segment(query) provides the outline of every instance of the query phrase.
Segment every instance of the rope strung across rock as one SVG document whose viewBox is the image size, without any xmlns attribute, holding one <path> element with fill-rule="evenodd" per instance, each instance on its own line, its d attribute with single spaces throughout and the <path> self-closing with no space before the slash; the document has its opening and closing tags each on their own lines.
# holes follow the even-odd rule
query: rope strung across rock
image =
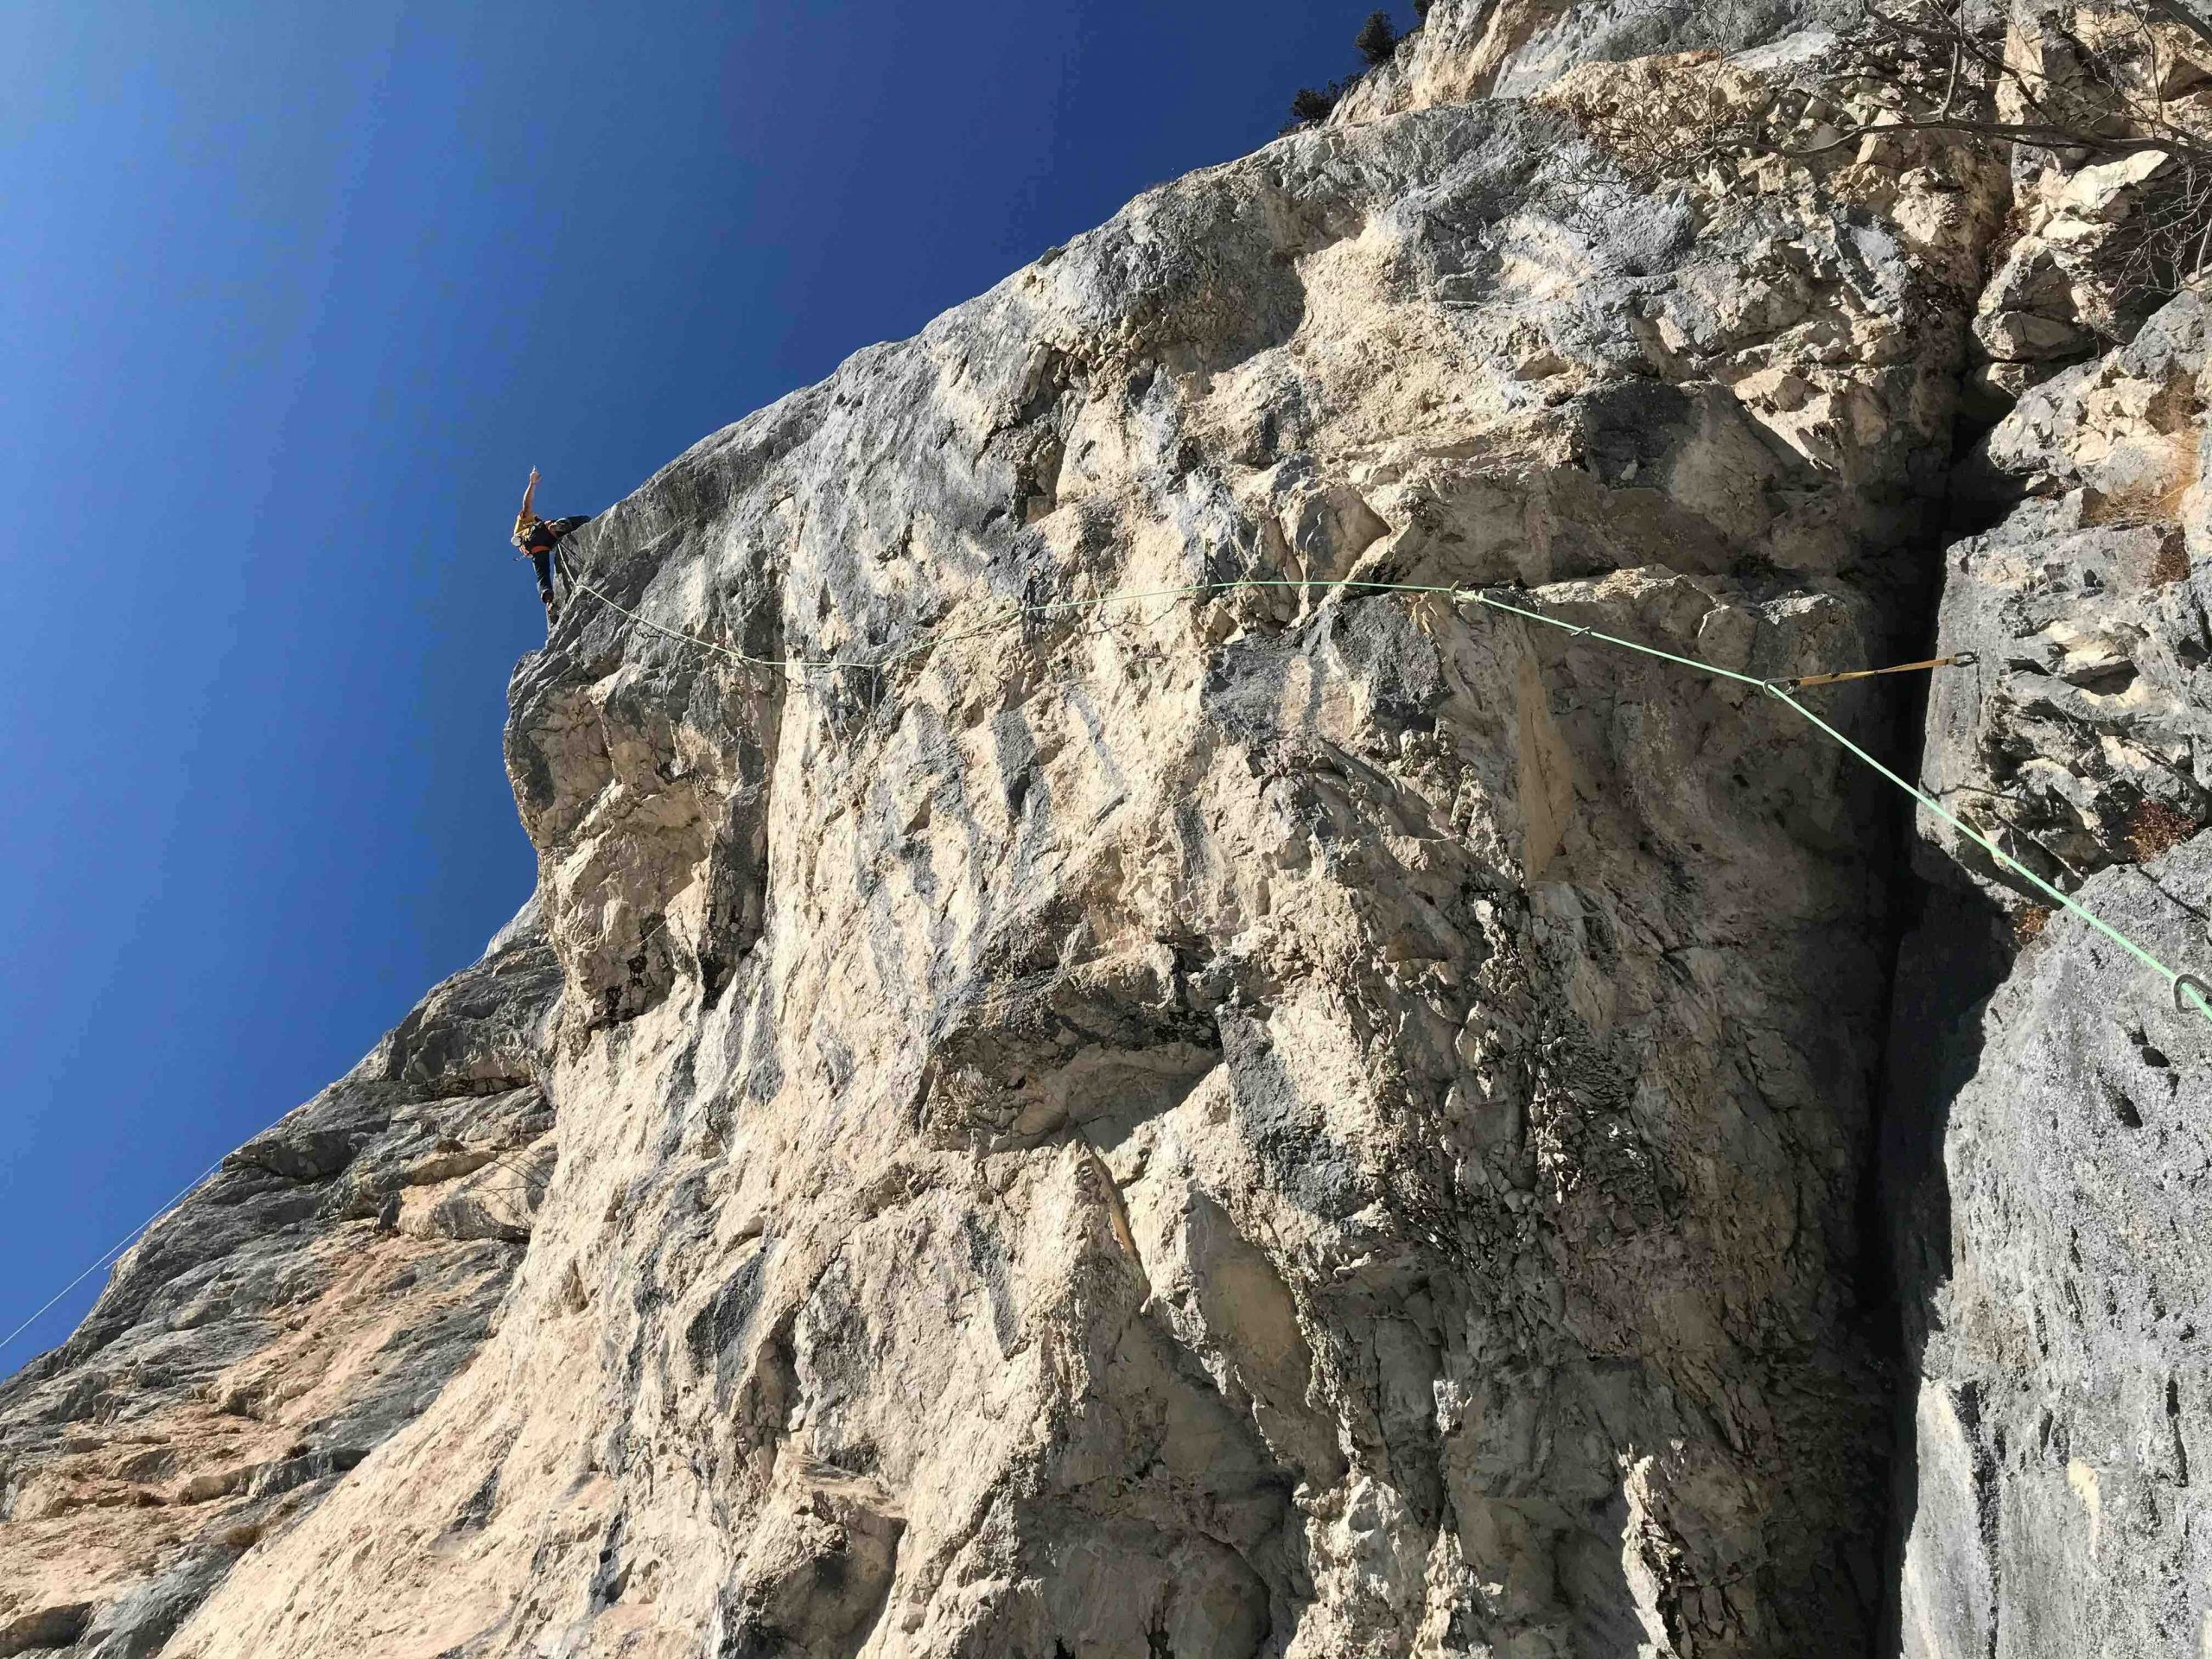
<svg viewBox="0 0 2212 1659">
<path fill-rule="evenodd" d="M 774 658 L 760 656 L 652 621 L 579 578 L 573 578 L 571 587 L 652 632 L 754 667 L 794 670 L 880 671 L 939 645 L 1003 631 L 1027 616 L 1040 616 L 1118 604 L 1190 598 L 1237 589 L 1354 589 L 1383 593 L 1410 593 L 1451 596 L 1462 591 L 1450 587 L 1357 581 L 1298 581 L 1285 579 L 1249 579 L 1143 590 L 1124 590 L 1104 595 L 1027 605 L 1009 604 L 1000 616 L 973 627 L 951 632 L 920 630 L 906 644 L 874 658 Z"/>
<path fill-rule="evenodd" d="M 2196 976 L 2172 969 L 2087 907 L 2037 875 L 1789 694 L 1789 690 L 1886 674 L 1967 664 L 1971 655 L 1941 658 L 1887 668 L 1766 680 L 1510 603 L 1478 588 L 1351 580 L 1243 579 L 1011 607 L 1002 618 L 950 634 L 924 631 L 908 644 L 874 659 L 762 658 L 652 621 L 571 575 L 570 586 L 650 631 L 750 665 L 766 668 L 879 671 L 939 644 L 1001 631 L 1025 615 L 1044 615 L 1161 599 L 1179 600 L 1244 589 L 1346 590 L 1443 596 L 1454 603 L 1473 603 L 1586 639 L 1745 685 L 1775 698 L 2061 906 L 2072 912 L 2169 982 L 2177 1013 L 2191 1007 L 2212 1022 L 2212 986 Z M 221 1166 L 219 1160 L 1 1338 L 0 1350 L 16 1339 L 79 1284 L 164 1218 Z"/>
<path fill-rule="evenodd" d="M 1822 733 L 2058 905 L 2073 912 L 2168 982 L 2177 1013 L 2192 1004 L 2205 1020 L 2212 1022 L 2212 987 L 2194 975 L 2172 969 L 2088 908 L 2040 876 L 1943 807 L 1941 804 L 1789 694 L 1786 685 L 1805 683 L 1764 679 L 1672 653 L 1506 603 L 1475 589 L 1465 589 L 1456 596 L 1580 635 L 1745 684 L 1777 699 Z M 1812 683 L 1824 683 L 1821 677 L 1813 677 Z"/>
<path fill-rule="evenodd" d="M 1161 599 L 1185 599 L 1249 589 L 1341 590 L 1444 596 L 1455 604 L 1472 603 L 1589 639 L 1747 686 L 1776 699 L 2058 906 L 2077 916 L 2167 982 L 2177 1013 L 2193 1008 L 2212 1023 L 2212 985 L 2195 975 L 2172 968 L 2077 900 L 2040 876 L 1794 697 L 1789 691 L 1887 674 L 1968 665 L 1976 659 L 1968 653 L 1881 668 L 1788 677 L 1762 678 L 1507 602 L 1480 588 L 1353 580 L 1316 581 L 1249 578 L 1009 607 L 1006 615 L 990 623 L 949 635 L 923 631 L 906 644 L 873 659 L 760 658 L 650 620 L 578 579 L 571 586 L 649 630 L 754 666 L 786 669 L 880 671 L 941 643 L 1001 630 L 1025 616 L 1050 614 Z"/>
<path fill-rule="evenodd" d="M 116 1257 L 172 1211 L 220 1167 L 223 1160 L 219 1159 L 130 1230 L 0 1338 L 0 1351 L 29 1329 L 36 1321 L 95 1271 Z"/>
</svg>

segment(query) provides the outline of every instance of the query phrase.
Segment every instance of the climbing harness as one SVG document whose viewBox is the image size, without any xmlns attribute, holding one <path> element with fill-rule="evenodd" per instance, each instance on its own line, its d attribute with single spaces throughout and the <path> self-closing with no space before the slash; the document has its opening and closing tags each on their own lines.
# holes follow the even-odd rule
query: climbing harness
<svg viewBox="0 0 2212 1659">
<path fill-rule="evenodd" d="M 1250 589 L 1332 590 L 1440 596 L 1455 604 L 1476 604 L 1586 639 L 1745 685 L 1777 701 L 2061 907 L 2075 914 L 2169 982 L 2177 1011 L 2194 1010 L 2212 1023 L 2212 985 L 2165 963 L 2088 907 L 2041 877 L 1789 694 L 1793 691 L 1890 674 L 1970 665 L 1978 660 L 1971 652 L 1881 668 L 1764 679 L 1505 601 L 1482 588 L 1353 580 L 1243 579 L 1008 607 L 1006 613 L 988 623 L 950 635 L 923 630 L 906 644 L 872 658 L 762 658 L 650 620 L 577 577 L 571 586 L 651 631 L 753 666 L 800 671 L 881 671 L 938 645 L 1002 630 L 1023 619 L 1160 599 L 1185 599 Z"/>
</svg>

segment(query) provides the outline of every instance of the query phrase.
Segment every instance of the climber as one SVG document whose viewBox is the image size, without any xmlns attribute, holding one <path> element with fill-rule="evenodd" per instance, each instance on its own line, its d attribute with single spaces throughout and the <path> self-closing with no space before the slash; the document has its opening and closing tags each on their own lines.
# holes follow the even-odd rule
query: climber
<svg viewBox="0 0 2212 1659">
<path fill-rule="evenodd" d="M 547 521 L 537 517 L 533 509 L 534 491 L 541 475 L 532 467 L 511 538 L 512 544 L 531 556 L 550 628 L 559 614 L 551 576 L 556 557 L 573 598 L 575 579 L 564 554 L 556 553 L 561 541 L 589 520 L 589 514 Z"/>
</svg>

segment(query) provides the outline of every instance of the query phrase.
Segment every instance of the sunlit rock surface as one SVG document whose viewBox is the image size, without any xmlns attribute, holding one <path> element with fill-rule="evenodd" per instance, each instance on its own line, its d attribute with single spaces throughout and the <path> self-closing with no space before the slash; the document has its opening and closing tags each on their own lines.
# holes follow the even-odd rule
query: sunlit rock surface
<svg viewBox="0 0 2212 1659">
<path fill-rule="evenodd" d="M 1816 168 L 1742 162 L 1649 189 L 1622 169 L 1624 123 L 1686 145 L 1714 111 L 1753 105 L 1833 20 L 1817 8 L 1440 4 L 1328 124 L 1158 189 L 976 300 L 699 444 L 576 537 L 586 594 L 512 681 L 506 763 L 541 878 L 531 912 L 333 1090 L 247 1149 L 136 1251 L 82 1332 L 0 1393 L 0 1654 L 895 1656 L 1802 1655 L 1968 1651 L 1993 1629 L 2037 1631 L 2064 1591 L 2120 1604 L 2197 1560 L 2120 1449 L 2139 1395 L 2190 1433 L 2186 1337 L 2158 1325 L 2075 1433 L 2107 1529 L 2053 1574 L 1979 1532 L 1999 1386 L 2057 1399 L 2119 1351 L 2101 1329 L 2032 1361 L 1981 1333 L 2000 1311 L 2057 1295 L 2030 1233 L 2105 1197 L 2010 1193 L 2010 1169 L 2057 1170 L 2016 1071 L 2063 1094 L 2122 1052 L 2067 988 L 2107 969 L 2058 923 L 2017 963 L 2000 883 L 1931 841 L 1916 887 L 1899 798 L 1770 697 L 1452 598 L 1494 583 L 1544 613 L 1770 677 L 1919 655 L 1935 610 L 2023 709 L 2060 699 L 2074 632 L 2021 669 L 1996 635 L 2053 626 L 2005 584 L 2045 513 L 2069 512 L 2114 573 L 2088 632 L 2180 622 L 2167 543 L 2067 496 L 2179 477 L 2071 442 L 2116 410 L 2179 454 L 2171 400 L 2202 359 L 2186 302 L 2111 363 L 1996 375 L 1981 280 L 2014 191 L 2006 169 L 1961 143 L 1881 141 Z M 2082 702 L 2044 789 L 2112 864 L 2152 800 L 2198 822 L 2181 632 L 2145 674 L 2163 726 Z M 1994 703 L 1936 702 L 1927 774 L 1947 799 L 1987 787 Z M 1826 719 L 1897 753 L 1900 705 L 1864 685 L 1809 694 Z M 1953 487 L 1961 417 L 2034 385 Z M 2034 1524 L 2084 1502 L 2063 1456 L 2022 1489 Z M 2089 764 L 2116 741 L 2147 757 L 2120 782 Z M 2154 1262 L 2130 1308 L 2181 1305 Z M 2183 1137 L 2186 1091 L 2136 1109 Z M 2122 1536 L 2164 1552 L 2106 1571 Z M 1981 540 L 1944 527 L 1970 494 Z"/>
</svg>

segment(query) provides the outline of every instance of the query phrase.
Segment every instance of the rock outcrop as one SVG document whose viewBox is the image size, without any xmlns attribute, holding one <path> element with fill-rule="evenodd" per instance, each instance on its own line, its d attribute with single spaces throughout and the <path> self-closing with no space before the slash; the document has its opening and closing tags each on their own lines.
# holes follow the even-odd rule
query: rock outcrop
<svg viewBox="0 0 2212 1659">
<path fill-rule="evenodd" d="M 1981 1047 L 1967 1084 L 1950 1099 L 1944 1133 L 1949 1271 L 1935 1283 L 1916 1391 L 1902 1587 L 1904 1653 L 1914 1659 L 2031 1653 L 2191 1655 L 2212 1637 L 2212 1535 L 2201 1486 L 2212 1420 L 2203 1346 L 2212 1325 L 2212 1268 L 2202 1243 L 2212 1225 L 2211 1027 L 2197 1014 L 2177 1015 L 2164 982 L 2075 918 L 2061 916 L 2026 948 L 1975 1020 Z M 2204 961 L 2212 866 L 2200 843 L 2143 866 L 2111 869 L 2082 885 L 2081 896 L 2139 941 L 2175 961 Z"/>
<path fill-rule="evenodd" d="M 1897 1036 L 1898 1175 L 1892 1195 L 1917 1389 L 1904 1509 L 1904 1652 L 1915 1656 L 2115 1652 L 2195 1655 L 2212 1637 L 2208 1522 L 2189 1463 L 2212 1446 L 2212 1404 L 2202 1333 L 2212 1326 L 2205 1244 L 2212 1138 L 2205 1109 L 2212 1027 L 2177 1004 L 2166 980 L 2004 871 L 1982 850 L 1923 814 L 1921 865 L 1939 889 L 1905 948 Z M 1941 624 L 1943 648 L 1975 653 L 1974 670 L 1941 680 L 1929 702 L 1924 782 L 1951 811 L 2182 970 L 2212 973 L 2203 826 L 2212 812 L 2206 756 L 2206 505 L 2202 489 L 2207 308 L 2187 295 L 2162 309 L 2128 345 L 2046 378 L 1993 430 L 1961 474 L 1963 500 L 2012 502 L 1992 526 L 1948 550 Z"/>
<path fill-rule="evenodd" d="M 1947 807 L 2047 880 L 2071 881 L 2117 863 L 2137 863 L 2195 834 L 2212 815 L 2212 773 L 2198 758 L 2212 734 L 2201 677 L 2212 654 L 2194 564 L 2206 538 L 2197 488 L 2209 315 L 2192 295 L 2168 305 L 2128 346 L 2062 372 L 2030 392 L 1986 440 L 1965 476 L 1961 496 L 2020 497 L 1994 526 L 1950 548 L 1945 573 L 1941 646 L 1977 657 L 1973 671 L 1940 677 L 1931 697 L 1926 782 Z M 1928 872 L 1939 879 L 1956 862 L 1994 876 L 1993 861 L 1931 818 L 1928 831 L 1944 855 Z"/>
<path fill-rule="evenodd" d="M 152 1656 L 242 1556 L 270 1548 L 376 1447 L 420 1414 L 476 1353 L 507 1290 L 556 1160 L 552 1109 L 543 1087 L 543 1029 L 561 992 L 560 974 L 531 911 L 495 940 L 482 961 L 437 988 L 347 1076 L 226 1160 L 201 1187 L 118 1262 L 105 1292 L 71 1340 L 0 1386 L 0 1655 L 61 1649 L 112 1659 Z"/>
<path fill-rule="evenodd" d="M 1728 156 L 1661 183 L 1626 149 L 1773 103 L 1821 10 L 1438 2 L 1425 29 L 1320 127 L 1160 188 L 974 302 L 703 442 L 577 536 L 588 593 L 513 677 L 506 764 L 540 866 L 533 908 L 346 1078 L 234 1159 L 130 1255 L 82 1331 L 0 1392 L 0 1654 L 889 1656 L 1790 1655 L 2026 1651 L 2064 1616 L 2175 1641 L 2204 1563 L 2184 1489 L 2197 1419 L 2188 1058 L 2121 963 L 2062 922 L 2019 954 L 1998 874 L 1928 838 L 1917 897 L 1897 796 L 1768 697 L 1452 599 L 1467 585 L 1514 585 L 1532 607 L 1764 677 L 1857 667 L 1921 645 L 1939 574 L 1946 639 L 1981 657 L 1931 705 L 1930 786 L 1989 819 L 2166 949 L 2206 893 L 2185 849 L 2150 889 L 2139 868 L 2207 816 L 2193 753 L 2203 633 L 2175 494 L 2192 478 L 2202 323 L 2186 301 L 2115 355 L 1999 373 L 1982 277 L 2014 187 L 1966 141 L 1882 138 L 1818 161 Z M 2025 391 L 1968 471 L 1984 531 L 1942 554 L 1961 413 Z M 1861 685 L 1815 694 L 1825 718 L 1889 748 L 1898 708 Z M 2110 1085 L 2090 1154 L 2067 1133 L 2088 1078 Z M 1877 1218 L 1948 1198 L 1949 1225 Z"/>
</svg>

